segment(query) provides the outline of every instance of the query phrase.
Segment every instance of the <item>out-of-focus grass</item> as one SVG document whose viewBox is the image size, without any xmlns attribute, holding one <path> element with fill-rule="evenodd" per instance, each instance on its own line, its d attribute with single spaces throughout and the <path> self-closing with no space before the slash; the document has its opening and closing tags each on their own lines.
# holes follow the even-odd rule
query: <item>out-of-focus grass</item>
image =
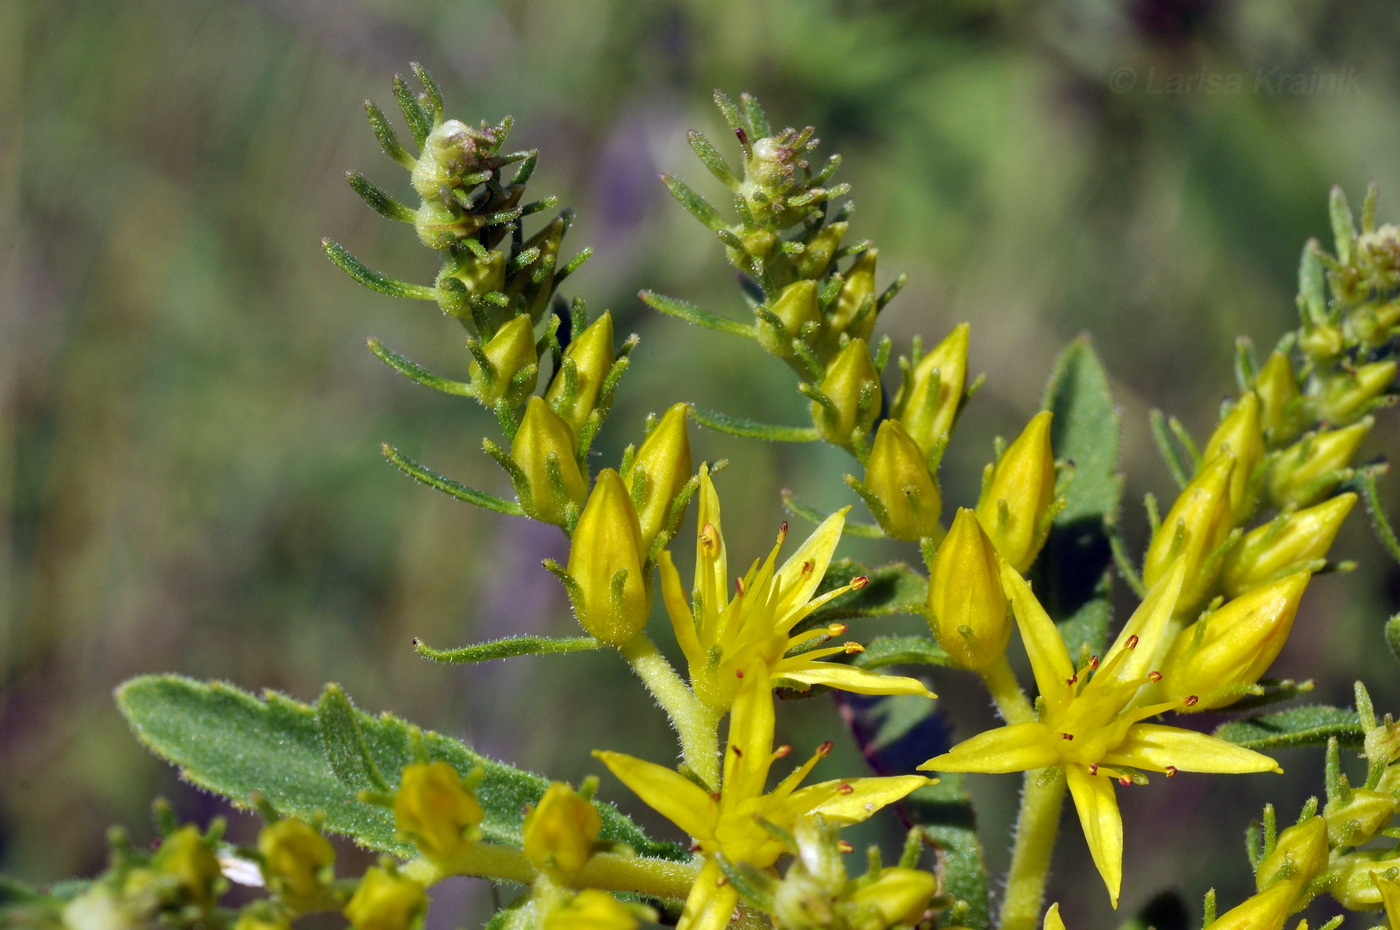
<svg viewBox="0 0 1400 930">
<path fill-rule="evenodd" d="M 806 408 L 782 368 L 750 347 L 646 313 L 633 295 L 647 286 L 732 314 L 743 307 L 716 247 L 654 181 L 658 170 L 705 182 L 683 139 L 695 127 L 725 143 L 709 90 L 756 92 L 779 123 L 816 124 L 860 204 L 852 231 L 880 245 L 882 278 L 908 270 L 911 283 L 883 320 L 902 348 L 915 331 L 936 339 L 962 319 L 973 322 L 972 367 L 989 375 L 944 463 L 947 506 L 970 501 L 994 434 L 1015 432 L 1033 409 L 1057 347 L 1080 330 L 1092 332 L 1126 411 L 1127 526 L 1141 547 L 1140 493 L 1169 490 L 1145 431 L 1147 408 L 1165 407 L 1203 434 L 1230 380 L 1232 339 L 1243 331 L 1265 348 L 1291 325 L 1296 256 L 1307 237 L 1326 233 L 1326 187 L 1382 182 L 1382 217 L 1400 217 L 1399 22 L 1387 1 L 1253 4 L 1200 0 L 1140 0 L 1134 4 L 752 0 L 418 3 L 172 0 L 7 0 L 0 7 L 0 479 L 0 869 L 41 881 L 98 869 L 108 822 L 142 823 L 152 793 L 176 791 L 187 817 L 211 813 L 128 736 L 109 700 L 112 686 L 137 672 L 175 670 L 313 697 L 322 681 L 339 680 L 364 706 L 402 714 L 559 777 L 581 778 L 594 745 L 670 757 L 666 728 L 618 664 L 599 654 L 463 670 L 431 666 L 411 655 L 411 635 L 442 646 L 519 631 L 567 633 L 572 620 L 539 559 L 562 552 L 558 534 L 467 509 L 397 476 L 377 455 L 382 439 L 458 478 L 500 491 L 504 482 L 477 445 L 494 427 L 480 412 L 404 383 L 363 350 L 367 334 L 449 375 L 465 368 L 460 332 L 427 305 L 400 306 L 356 287 L 320 257 L 316 238 L 330 234 L 379 269 L 426 280 L 433 265 L 410 235 L 365 211 L 339 177 L 351 166 L 402 192 L 403 178 L 378 152 L 359 111 L 364 96 L 388 102 L 388 76 L 421 59 L 443 84 L 451 114 L 473 121 L 516 115 L 515 143 L 543 151 L 534 186 L 581 211 L 569 244 L 597 250 L 569 288 L 644 336 L 601 447 L 604 463 L 639 436 L 644 415 L 680 399 L 773 422 L 802 423 Z M 1221 787 L 1207 781 L 1129 799 L 1127 907 L 1167 883 L 1243 894 L 1248 871 L 1235 840 L 1264 797 L 1283 798 L 1282 779 Z M 1400 701 L 1389 666 L 1370 667 L 1394 573 L 1360 531 L 1341 544 L 1367 571 L 1316 583 L 1283 672 L 1324 677 L 1328 698 L 1345 701 L 1351 677 L 1367 673 L 1384 708 Z M 696 456 L 732 460 L 723 482 L 732 552 L 759 554 L 780 518 L 776 490 L 786 486 L 830 506 L 846 502 L 838 477 L 850 463 L 810 447 L 765 447 L 700 433 Z M 988 777 L 988 838 L 995 864 L 1013 785 Z M 1286 759 L 1295 793 L 1318 790 L 1318 758 Z M 1291 75 L 1338 75 L 1337 93 L 1291 93 Z M 963 713 L 986 712 L 968 681 L 939 681 Z M 1169 815 L 1195 847 L 1188 856 L 1145 821 Z M 833 736 L 831 719 L 805 709 L 802 740 Z M 1240 93 L 1207 92 L 1205 80 L 1240 75 Z M 1094 896 L 1065 908 L 1086 921 L 1104 910 Z M 1394 424 L 1383 417 L 1375 450 L 1396 449 Z M 632 702 L 599 703 L 610 687 L 632 691 Z M 864 548 L 861 557 L 912 557 L 908 551 Z M 1082 847 L 1070 830 L 1063 854 L 1082 863 Z M 1173 74 L 1202 87 L 1168 94 Z"/>
</svg>

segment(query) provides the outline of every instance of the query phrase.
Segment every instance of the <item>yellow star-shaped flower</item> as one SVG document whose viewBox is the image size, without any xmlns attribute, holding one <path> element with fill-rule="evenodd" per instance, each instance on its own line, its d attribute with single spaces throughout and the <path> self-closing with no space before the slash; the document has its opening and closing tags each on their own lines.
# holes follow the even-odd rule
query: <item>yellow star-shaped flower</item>
<svg viewBox="0 0 1400 930">
<path fill-rule="evenodd" d="M 1002 581 L 1010 599 L 1040 694 L 1037 720 L 1008 725 L 979 734 L 918 767 L 932 771 L 1005 773 L 1057 766 L 1063 770 L 1091 852 L 1116 908 L 1121 883 L 1123 839 L 1122 823 L 1112 782 L 1128 785 L 1146 780 L 1137 770 L 1175 775 L 1179 771 L 1236 773 L 1282 771 L 1271 758 L 1201 733 L 1143 721 L 1196 699 L 1191 695 L 1180 701 L 1144 704 L 1138 700 L 1146 684 L 1162 679 L 1152 666 L 1159 660 L 1184 577 L 1184 563 L 1180 561 L 1153 587 L 1101 661 L 1095 656 L 1086 667 L 1076 670 L 1056 627 L 1020 574 L 1008 565 L 1002 566 Z"/>
<path fill-rule="evenodd" d="M 789 753 L 790 747 L 773 748 L 774 713 L 767 675 L 758 663 L 745 670 L 734 698 L 721 790 L 712 795 L 675 770 L 620 753 L 599 751 L 594 754 L 633 792 L 695 839 L 695 848 L 707 860 L 685 904 L 678 930 L 720 930 L 728 923 L 738 902 L 736 891 L 725 879 L 714 857 L 722 854 L 733 863 L 745 863 L 760 869 L 771 867 L 785 851 L 781 842 L 764 825 L 764 821 L 791 833 L 799 818 L 820 814 L 830 823 L 841 825 L 861 822 L 883 807 L 932 782 L 922 775 L 834 780 L 801 787 L 801 782 L 832 746 L 828 743 L 768 793 L 764 790 L 772 764 Z"/>
<path fill-rule="evenodd" d="M 689 666 L 691 684 L 697 697 L 716 712 L 728 709 L 737 689 L 737 673 L 756 662 L 767 668 L 769 676 L 804 686 L 823 685 L 842 690 L 872 694 L 912 694 L 933 698 L 933 694 L 917 679 L 881 674 L 823 660 L 833 655 L 858 652 L 864 648 L 854 643 L 817 649 L 811 648 L 847 631 L 842 623 L 794 634 L 790 632 L 812 612 L 835 597 L 866 584 L 863 578 L 814 598 L 844 529 L 845 509 L 831 516 L 778 568 L 775 563 L 786 533 L 786 525 L 765 562 L 755 562 L 730 599 L 726 550 L 720 528 L 720 504 L 707 470 L 701 469 L 696 564 L 693 602 L 688 602 L 669 552 L 663 551 L 658 558 L 662 595 L 676 635 Z"/>
</svg>

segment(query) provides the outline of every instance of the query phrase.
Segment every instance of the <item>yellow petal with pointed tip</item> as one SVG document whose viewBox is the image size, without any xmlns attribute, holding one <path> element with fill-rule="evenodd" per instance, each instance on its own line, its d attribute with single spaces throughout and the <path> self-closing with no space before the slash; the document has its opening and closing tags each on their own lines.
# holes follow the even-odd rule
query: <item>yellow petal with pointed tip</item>
<svg viewBox="0 0 1400 930">
<path fill-rule="evenodd" d="M 1039 692 L 1052 707 L 1061 706 L 1068 698 L 1065 682 L 1076 674 L 1072 662 L 1057 628 L 1031 590 L 1029 585 L 1016 569 L 1003 561 L 1001 571 L 1002 583 L 1010 600 L 1032 668 Z"/>
<path fill-rule="evenodd" d="M 1066 930 L 1065 925 L 1059 915 L 1058 907 L 1058 903 L 1053 903 L 1045 914 L 1043 926 L 1043 930 Z"/>
<path fill-rule="evenodd" d="M 1027 722 L 986 731 L 960 743 L 949 752 L 931 759 L 916 767 L 921 770 L 948 772 L 977 772 L 1000 774 L 1046 767 L 1059 761 L 1059 757 L 1053 748 L 1053 735 L 1043 723 Z"/>
<path fill-rule="evenodd" d="M 1156 665 L 1168 644 L 1163 642 L 1167 626 L 1175 609 L 1185 576 L 1186 562 L 1184 558 L 1178 558 L 1151 588 L 1105 656 L 1103 664 L 1108 665 L 1134 636 L 1138 637 L 1136 646 L 1120 666 L 1118 680 L 1125 681 L 1145 677 Z"/>
<path fill-rule="evenodd" d="M 1117 908 L 1122 876 L 1123 827 L 1114 789 L 1109 777 L 1090 774 L 1080 766 L 1065 766 L 1068 784 L 1093 859 L 1107 887 L 1113 907 Z"/>
<path fill-rule="evenodd" d="M 780 605 L 776 612 L 780 618 L 788 611 L 806 604 L 812 597 L 825 574 L 844 528 L 847 507 L 832 514 L 810 535 L 776 573 L 782 578 L 782 587 L 779 596 Z M 804 571 L 803 566 L 809 561 L 812 567 Z"/>
<path fill-rule="evenodd" d="M 711 835 L 716 814 L 716 804 L 705 791 L 676 771 L 625 754 L 608 751 L 595 751 L 594 756 L 604 763 L 615 776 L 646 803 L 696 839 L 707 839 Z"/>
<path fill-rule="evenodd" d="M 834 780 L 813 785 L 795 791 L 784 804 L 785 808 L 807 815 L 820 814 L 830 822 L 843 825 L 861 822 L 888 804 L 901 800 L 913 791 L 932 783 L 927 777 L 914 775 Z"/>
<path fill-rule="evenodd" d="M 797 668 L 784 668 L 782 662 L 774 668 L 774 676 L 788 679 L 810 685 L 822 685 L 849 692 L 877 695 L 909 694 L 930 698 L 937 697 L 918 680 L 902 676 L 885 675 L 870 671 L 826 662 L 812 662 Z"/>
<path fill-rule="evenodd" d="M 1179 771 L 1240 774 L 1262 772 L 1282 772 L 1275 760 L 1265 755 L 1205 734 L 1166 725 L 1138 723 L 1130 727 L 1124 740 L 1114 751 L 1103 758 L 1108 765 L 1124 765 L 1161 771 L 1173 767 Z"/>
</svg>

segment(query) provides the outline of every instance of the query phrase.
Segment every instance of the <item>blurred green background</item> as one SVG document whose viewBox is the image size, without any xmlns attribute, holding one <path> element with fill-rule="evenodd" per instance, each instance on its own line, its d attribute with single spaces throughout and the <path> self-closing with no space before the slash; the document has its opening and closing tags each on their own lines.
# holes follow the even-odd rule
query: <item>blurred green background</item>
<svg viewBox="0 0 1400 930">
<path fill-rule="evenodd" d="M 363 346 L 368 335 L 452 378 L 466 372 L 460 329 L 426 304 L 401 304 L 359 288 L 322 257 L 316 240 L 325 234 L 389 274 L 428 282 L 436 264 L 409 232 L 369 213 L 341 178 L 353 166 L 403 196 L 407 178 L 380 154 L 361 112 L 366 96 L 388 105 L 390 76 L 421 60 L 443 85 L 450 115 L 471 121 L 516 116 L 511 146 L 542 150 L 532 192 L 557 194 L 580 212 L 566 252 L 591 244 L 596 255 L 565 287 L 643 338 L 600 446 L 604 464 L 640 436 L 644 415 L 682 400 L 775 423 L 805 423 L 805 404 L 782 365 L 727 337 L 652 315 L 634 296 L 646 286 L 737 316 L 743 306 L 716 244 L 656 183 L 663 170 L 711 191 L 684 138 L 695 127 L 726 144 L 710 90 L 755 92 L 778 124 L 815 125 L 859 203 L 852 232 L 879 244 L 882 281 L 907 270 L 911 282 L 881 320 L 900 348 L 972 321 L 972 368 L 988 375 L 944 462 L 945 507 L 971 503 L 995 434 L 1013 435 L 1035 409 L 1055 353 L 1080 330 L 1092 333 L 1125 412 L 1126 526 L 1136 552 L 1143 546 L 1142 493 L 1172 491 L 1145 429 L 1150 407 L 1176 412 L 1200 438 L 1229 392 L 1233 338 L 1247 332 L 1265 349 L 1293 324 L 1296 258 L 1306 238 L 1326 233 L 1326 189 L 1339 182 L 1357 204 L 1368 180 L 1382 183 L 1382 219 L 1400 218 L 1400 21 L 1390 0 L 949 2 L 750 0 L 394 3 L 387 0 L 0 0 L 0 785 L 0 870 L 41 883 L 102 868 L 106 825 L 126 822 L 145 840 L 152 794 L 172 796 L 185 817 L 205 819 L 224 807 L 183 787 L 131 737 L 111 703 L 111 688 L 136 673 L 174 670 L 313 699 L 323 681 L 339 680 L 365 709 L 390 710 L 528 767 L 573 780 L 598 769 L 586 750 L 602 746 L 667 759 L 673 751 L 664 721 L 614 657 L 596 654 L 447 669 L 414 657 L 410 637 L 446 646 L 512 633 L 569 634 L 572 623 L 557 584 L 537 564 L 564 551 L 557 531 L 476 511 L 399 476 L 378 454 L 383 440 L 455 478 L 502 494 L 506 482 L 478 445 L 495 427 L 476 407 L 420 389 L 384 368 Z M 1212 884 L 1229 906 L 1249 888 L 1242 830 L 1269 797 L 1289 816 L 1320 783 L 1320 753 L 1292 752 L 1285 778 L 1181 779 L 1127 792 L 1126 913 L 1161 888 L 1181 887 L 1193 903 Z M 1400 686 L 1379 634 L 1400 584 L 1356 515 L 1338 554 L 1364 560 L 1363 571 L 1315 583 L 1280 673 L 1320 677 L 1323 698 L 1346 702 L 1353 676 L 1365 674 L 1381 708 L 1400 710 Z M 731 459 L 721 482 L 731 553 L 759 555 L 771 543 L 782 486 L 828 507 L 849 502 L 841 456 L 811 447 L 772 447 L 697 433 L 696 457 Z M 1071 926 L 1106 925 L 1106 906 L 1072 826 L 1052 886 Z M 1004 867 L 1014 777 L 974 778 L 993 867 Z M 825 699 L 799 706 L 779 724 L 800 747 L 840 733 Z M 967 732 L 990 712 L 972 681 L 948 674 L 935 682 Z M 434 926 L 479 923 L 486 898 L 465 881 L 443 895 Z M 1369 454 L 1398 451 L 1394 416 L 1383 416 Z M 863 559 L 914 558 L 910 550 L 849 545 Z M 637 809 L 613 781 L 603 795 Z"/>
</svg>

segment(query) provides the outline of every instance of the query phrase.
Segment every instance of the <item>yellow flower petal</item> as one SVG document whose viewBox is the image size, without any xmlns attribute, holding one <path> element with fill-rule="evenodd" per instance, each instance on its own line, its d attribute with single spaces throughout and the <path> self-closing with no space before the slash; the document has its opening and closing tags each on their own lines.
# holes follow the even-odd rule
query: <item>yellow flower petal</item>
<svg viewBox="0 0 1400 930">
<path fill-rule="evenodd" d="M 842 825 L 862 822 L 888 804 L 901 800 L 913 791 L 932 783 L 930 779 L 916 775 L 835 780 L 812 785 L 794 792 L 783 805 L 787 809 L 800 814 L 809 815 L 820 814 L 830 822 Z"/>
<path fill-rule="evenodd" d="M 1185 576 L 1186 560 L 1179 557 L 1148 592 L 1104 657 L 1104 666 L 1108 665 L 1132 641 L 1136 644 L 1129 656 L 1123 660 L 1117 678 L 1122 681 L 1144 678 L 1157 665 L 1169 643 L 1164 642 L 1167 626 L 1176 607 Z"/>
<path fill-rule="evenodd" d="M 1117 908 L 1122 876 L 1123 832 L 1122 821 L 1111 780 L 1107 776 L 1091 775 L 1080 766 L 1070 765 L 1065 767 L 1068 784 L 1093 859 L 1107 887 L 1113 907 Z"/>
<path fill-rule="evenodd" d="M 776 572 L 781 578 L 776 615 L 781 618 L 788 612 L 804 605 L 811 599 L 825 574 L 844 528 L 847 507 L 830 515 Z M 810 562 L 812 567 L 804 568 Z"/>
<path fill-rule="evenodd" d="M 1028 583 L 1010 564 L 1003 562 L 1001 572 L 1002 583 L 1011 602 L 1040 694 L 1052 708 L 1062 707 L 1068 701 L 1067 682 L 1076 672 L 1057 628 L 1034 595 Z"/>
<path fill-rule="evenodd" d="M 716 616 L 728 601 L 728 572 L 726 551 L 721 530 L 719 500 L 707 467 L 701 467 L 698 499 L 696 574 L 695 583 L 707 618 Z"/>
<path fill-rule="evenodd" d="M 706 656 L 698 638 L 693 614 L 669 550 L 663 550 L 659 553 L 657 561 L 661 584 L 662 598 L 673 628 L 678 643 L 689 664 L 698 665 L 706 662 Z"/>
<path fill-rule="evenodd" d="M 867 670 L 826 662 L 794 662 L 794 667 L 784 667 L 785 660 L 773 668 L 773 675 L 809 685 L 822 685 L 849 692 L 879 695 L 908 694 L 931 698 L 937 697 L 918 680 L 902 676 L 885 675 Z M 801 660 L 803 656 L 796 656 L 794 660 Z"/>
<path fill-rule="evenodd" d="M 716 804 L 705 791 L 676 771 L 625 754 L 608 751 L 595 751 L 594 755 L 604 763 L 615 776 L 646 803 L 696 839 L 703 840 L 711 837 L 717 812 Z"/>
<path fill-rule="evenodd" d="M 1274 760 L 1265 755 L 1205 734 L 1165 725 L 1140 723 L 1130 726 L 1123 742 L 1103 759 L 1107 765 L 1124 765 L 1159 771 L 1176 770 L 1190 772 L 1228 773 L 1283 772 Z"/>
<path fill-rule="evenodd" d="M 725 882 L 721 870 L 711 861 L 707 861 L 687 898 L 676 930 L 725 930 L 731 919 L 738 902 L 737 894 L 732 884 Z"/>
<path fill-rule="evenodd" d="M 1066 930 L 1065 925 L 1059 915 L 1058 907 L 1058 903 L 1053 903 L 1044 916 L 1043 930 Z"/>
<path fill-rule="evenodd" d="M 736 799 L 757 797 L 763 794 L 770 767 L 775 725 L 774 711 L 767 670 L 760 664 L 754 663 L 745 669 L 743 678 L 734 699 L 729 726 L 728 745 L 723 764 L 723 805 Z"/>
<path fill-rule="evenodd" d="M 1059 762 L 1059 757 L 1052 747 L 1054 736 L 1045 725 L 1038 722 L 1027 722 L 986 731 L 958 744 L 950 751 L 919 765 L 917 769 L 947 772 L 959 772 L 1008 773 L 1046 767 Z"/>
</svg>

